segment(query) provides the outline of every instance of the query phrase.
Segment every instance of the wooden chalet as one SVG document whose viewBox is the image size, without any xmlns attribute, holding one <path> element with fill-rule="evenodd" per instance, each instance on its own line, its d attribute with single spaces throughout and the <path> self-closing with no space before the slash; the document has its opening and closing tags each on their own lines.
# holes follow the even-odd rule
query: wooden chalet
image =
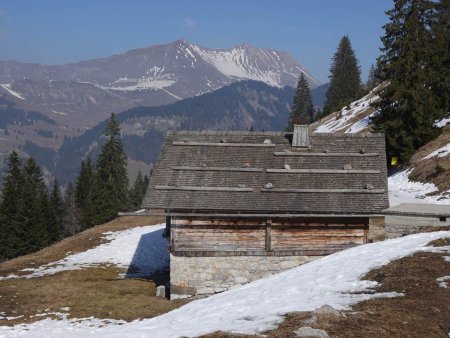
<svg viewBox="0 0 450 338">
<path fill-rule="evenodd" d="M 164 209 L 167 217 L 167 232 L 170 236 L 170 249 L 172 259 L 199 257 L 263 257 L 321 256 L 367 242 L 384 239 L 384 224 L 381 212 L 388 207 L 388 194 L 384 134 L 309 134 L 307 126 L 296 126 L 294 133 L 274 132 L 168 132 L 159 160 L 154 169 L 143 205 L 147 209 Z M 177 284 L 186 295 L 199 294 L 188 281 Z"/>
</svg>

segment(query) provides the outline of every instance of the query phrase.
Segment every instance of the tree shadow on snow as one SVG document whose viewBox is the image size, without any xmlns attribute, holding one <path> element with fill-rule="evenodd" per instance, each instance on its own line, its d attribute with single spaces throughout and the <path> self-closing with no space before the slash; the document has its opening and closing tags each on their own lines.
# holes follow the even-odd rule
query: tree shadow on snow
<svg viewBox="0 0 450 338">
<path fill-rule="evenodd" d="M 170 276 L 169 274 L 170 270 L 168 244 L 167 239 L 163 237 L 164 229 L 161 229 L 142 235 L 137 246 L 134 254 L 124 278 L 141 278 L 154 281 L 157 286 L 162 285 L 166 285 L 169 281 Z"/>
</svg>

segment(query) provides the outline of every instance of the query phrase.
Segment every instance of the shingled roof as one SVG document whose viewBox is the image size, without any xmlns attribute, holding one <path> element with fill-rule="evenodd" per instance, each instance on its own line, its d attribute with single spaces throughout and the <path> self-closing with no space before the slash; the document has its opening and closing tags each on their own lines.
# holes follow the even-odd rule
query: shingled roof
<svg viewBox="0 0 450 338">
<path fill-rule="evenodd" d="M 159 160 L 154 169 L 143 204 L 145 209 L 168 209 L 172 212 L 181 211 L 201 212 L 206 211 L 254 213 L 339 214 L 355 214 L 359 215 L 379 213 L 388 207 L 388 195 L 384 135 L 380 134 L 314 134 L 310 136 L 310 146 L 306 148 L 292 147 L 290 141 L 292 134 L 281 132 L 181 132 L 168 132 Z"/>
</svg>

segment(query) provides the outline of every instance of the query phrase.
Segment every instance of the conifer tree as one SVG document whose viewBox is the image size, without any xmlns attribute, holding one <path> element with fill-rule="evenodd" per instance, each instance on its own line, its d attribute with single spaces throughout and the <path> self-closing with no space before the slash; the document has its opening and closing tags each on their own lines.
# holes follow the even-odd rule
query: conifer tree
<svg viewBox="0 0 450 338">
<path fill-rule="evenodd" d="M 296 118 L 303 118 L 310 123 L 313 121 L 314 107 L 313 109 L 312 99 L 309 86 L 307 81 L 303 73 L 301 73 L 298 82 L 294 96 L 293 100 L 293 104 L 290 112 L 288 124 L 287 131 L 293 131 L 293 123 Z"/>
<path fill-rule="evenodd" d="M 93 226 L 93 225 L 97 224 L 98 212 L 96 204 L 96 192 L 97 186 L 96 174 L 90 158 L 88 158 L 84 161 L 82 161 L 79 175 L 76 182 L 75 193 L 75 201 L 76 207 L 79 212 L 79 217 L 80 229 L 83 230 Z"/>
<path fill-rule="evenodd" d="M 25 223 L 25 219 L 22 214 L 23 210 L 22 200 L 23 194 L 23 186 L 24 180 L 20 160 L 17 153 L 13 150 L 8 159 L 7 170 L 4 179 L 4 184 L 2 192 L 2 200 L 0 204 L 0 262 L 9 259 L 13 258 L 21 254 L 25 251 L 25 245 L 24 241 L 26 232 Z"/>
<path fill-rule="evenodd" d="M 51 243 L 54 243 L 62 238 L 62 229 L 64 213 L 64 205 L 61 190 L 58 184 L 57 180 L 55 180 L 50 196 L 49 201 L 50 214 L 47 223 L 47 228 L 49 232 L 49 238 Z"/>
<path fill-rule="evenodd" d="M 27 162 L 23 170 L 24 175 L 23 194 L 23 209 L 22 214 L 25 219 L 24 223 L 26 232 L 26 244 L 25 252 L 20 254 L 24 254 L 37 251 L 51 243 L 51 237 L 48 231 L 47 224 L 47 220 L 49 213 L 49 202 L 47 193 L 47 189 L 45 185 L 40 167 L 36 163 L 34 159 L 30 157 Z"/>
<path fill-rule="evenodd" d="M 75 189 L 71 181 L 67 186 L 66 191 L 64 197 L 64 204 L 63 227 L 63 231 L 64 237 L 71 236 L 79 232 L 80 230 L 78 218 L 78 212 L 76 207 L 75 198 Z"/>
<path fill-rule="evenodd" d="M 431 20 L 431 32 L 433 36 L 433 50 L 430 70 L 434 74 L 431 76 L 433 92 L 437 97 L 440 109 L 443 114 L 450 113 L 450 29 L 450 0 L 441 0 L 436 3 L 431 3 L 434 7 L 433 16 Z"/>
<path fill-rule="evenodd" d="M 97 161 L 97 197 L 96 202 L 98 219 L 98 223 L 106 222 L 116 217 L 118 212 L 127 208 L 128 202 L 128 187 L 127 166 L 126 156 L 123 149 L 123 145 L 120 136 L 120 126 L 113 113 L 107 123 L 104 133 L 107 140 L 102 149 Z"/>
<path fill-rule="evenodd" d="M 368 77 L 366 85 L 367 90 L 372 90 L 376 85 L 375 67 L 373 64 L 372 64 L 369 70 Z"/>
<path fill-rule="evenodd" d="M 383 80 L 389 81 L 389 85 L 380 93 L 381 100 L 378 105 L 378 113 L 373 119 L 375 131 L 385 132 L 388 155 L 398 156 L 401 163 L 407 163 L 415 150 L 436 136 L 439 132 L 433 125 L 435 120 L 443 116 L 443 112 L 438 96 L 434 91 L 436 83 L 434 77 L 436 73 L 444 71 L 440 66 L 433 65 L 433 61 L 436 50 L 431 24 L 437 15 L 434 1 L 422 0 L 399 0 L 394 3 L 394 8 L 386 12 L 391 21 L 384 26 L 385 34 L 382 38 L 383 46 L 380 62 L 382 69 L 381 76 Z"/>
<path fill-rule="evenodd" d="M 352 48 L 350 40 L 348 36 L 344 36 L 341 40 L 332 60 L 332 64 L 330 70 L 330 84 L 326 93 L 326 101 L 323 110 L 323 115 L 325 116 L 332 112 L 340 109 L 355 100 L 358 99 L 361 92 L 361 86 L 360 69 L 358 61 Z"/>
<path fill-rule="evenodd" d="M 149 178 L 146 174 L 143 178 L 141 171 L 138 171 L 138 174 L 135 180 L 133 185 L 130 189 L 129 194 L 130 205 L 133 210 L 136 210 L 140 208 L 147 189 L 149 182 Z"/>
</svg>

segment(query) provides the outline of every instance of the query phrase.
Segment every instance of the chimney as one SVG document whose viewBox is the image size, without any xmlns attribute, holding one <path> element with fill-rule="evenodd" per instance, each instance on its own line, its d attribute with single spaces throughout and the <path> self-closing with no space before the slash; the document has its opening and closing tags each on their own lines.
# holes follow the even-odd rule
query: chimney
<svg viewBox="0 0 450 338">
<path fill-rule="evenodd" d="M 292 142 L 292 147 L 303 147 L 307 148 L 310 146 L 309 137 L 309 129 L 308 125 L 304 124 L 294 124 L 294 130 Z"/>
</svg>

